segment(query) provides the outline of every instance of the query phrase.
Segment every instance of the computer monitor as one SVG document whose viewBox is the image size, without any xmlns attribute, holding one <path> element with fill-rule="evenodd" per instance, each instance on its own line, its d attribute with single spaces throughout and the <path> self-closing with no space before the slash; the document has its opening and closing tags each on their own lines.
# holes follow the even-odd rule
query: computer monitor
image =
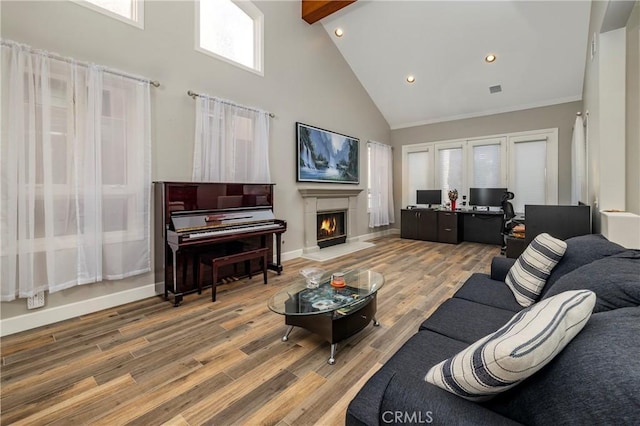
<svg viewBox="0 0 640 426">
<path fill-rule="evenodd" d="M 502 203 L 502 199 L 504 194 L 507 190 L 507 188 L 470 188 L 469 197 L 469 204 L 472 206 L 501 207 Z"/>
<path fill-rule="evenodd" d="M 442 204 L 442 190 L 416 190 L 416 204 L 425 204 L 430 206 L 433 205 L 438 205 Z"/>
</svg>

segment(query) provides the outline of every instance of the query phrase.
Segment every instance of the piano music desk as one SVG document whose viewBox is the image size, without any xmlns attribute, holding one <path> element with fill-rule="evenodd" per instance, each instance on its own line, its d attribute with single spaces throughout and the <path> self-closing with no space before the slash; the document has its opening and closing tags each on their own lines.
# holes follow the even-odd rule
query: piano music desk
<svg viewBox="0 0 640 426">
<path fill-rule="evenodd" d="M 261 263 L 264 281 L 264 284 L 267 284 L 267 262 L 268 248 L 265 247 L 217 257 L 217 254 L 203 254 L 199 256 L 199 263 L 204 263 L 212 267 L 212 302 L 216 302 L 216 290 L 218 279 L 218 269 L 223 266 L 234 264 L 241 262 L 246 262 L 246 267 L 250 280 L 252 276 L 251 268 L 248 264 L 250 260 L 258 258 L 262 259 Z M 202 294 L 202 284 L 201 269 L 198 273 L 198 294 Z"/>
</svg>

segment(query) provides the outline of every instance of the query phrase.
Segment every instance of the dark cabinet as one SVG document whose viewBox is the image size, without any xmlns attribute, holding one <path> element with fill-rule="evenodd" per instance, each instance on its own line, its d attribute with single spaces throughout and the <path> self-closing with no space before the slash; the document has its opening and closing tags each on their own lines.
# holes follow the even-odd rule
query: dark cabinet
<svg viewBox="0 0 640 426">
<path fill-rule="evenodd" d="M 428 241 L 438 241 L 437 222 L 437 211 L 426 209 L 401 209 L 401 238 L 414 239 Z"/>
<path fill-rule="evenodd" d="M 416 210 L 409 210 L 401 209 L 401 238 L 412 239 L 417 239 L 417 235 L 418 217 Z"/>
<path fill-rule="evenodd" d="M 527 246 L 524 238 L 516 238 L 510 236 L 506 238 L 506 254 L 505 254 L 507 258 L 512 258 L 516 259 L 523 253 Z"/>
<path fill-rule="evenodd" d="M 503 244 L 502 230 L 503 214 L 500 212 L 467 212 L 463 224 L 465 241 L 476 242 L 487 244 L 499 245 Z"/>
<path fill-rule="evenodd" d="M 462 228 L 461 223 L 462 215 L 452 211 L 438 211 L 438 241 L 446 243 L 451 243 L 456 244 L 462 241 Z"/>
<path fill-rule="evenodd" d="M 448 210 L 416 209 L 401 209 L 401 237 L 411 239 L 457 244 L 463 241 L 476 242 L 487 244 L 503 245 L 502 228 L 503 212 L 492 211 L 458 210 L 454 211 Z"/>
<path fill-rule="evenodd" d="M 404 238 L 457 244 L 462 241 L 462 215 L 458 213 L 449 211 L 441 211 L 426 209 L 403 209 L 401 212 L 401 237 Z"/>
</svg>

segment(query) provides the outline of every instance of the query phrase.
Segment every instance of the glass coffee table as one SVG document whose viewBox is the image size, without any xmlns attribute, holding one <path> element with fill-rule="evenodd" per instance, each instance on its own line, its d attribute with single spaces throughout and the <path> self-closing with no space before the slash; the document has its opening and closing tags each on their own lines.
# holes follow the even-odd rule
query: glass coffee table
<svg viewBox="0 0 640 426">
<path fill-rule="evenodd" d="M 289 326 L 281 341 L 287 341 L 290 334 L 294 327 L 300 327 L 317 334 L 331 343 L 330 356 L 327 363 L 334 365 L 337 343 L 355 334 L 365 328 L 372 320 L 374 327 L 380 324 L 375 320 L 377 291 L 385 284 L 383 275 L 374 271 L 359 269 L 344 272 L 344 278 L 343 287 L 335 287 L 331 285 L 331 273 L 326 274 L 319 280 L 317 288 L 308 288 L 307 280 L 302 277 L 296 283 L 272 296 L 268 303 L 269 308 L 274 312 L 285 316 L 285 324 Z"/>
</svg>

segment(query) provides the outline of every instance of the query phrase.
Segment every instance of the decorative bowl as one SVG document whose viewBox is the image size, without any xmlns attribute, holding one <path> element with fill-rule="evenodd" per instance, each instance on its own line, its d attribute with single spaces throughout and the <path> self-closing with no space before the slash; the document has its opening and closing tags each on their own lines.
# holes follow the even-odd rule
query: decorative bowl
<svg viewBox="0 0 640 426">
<path fill-rule="evenodd" d="M 318 288 L 320 284 L 322 276 L 327 272 L 319 268 L 305 268 L 300 271 L 300 274 L 304 276 L 307 284 L 307 288 Z"/>
</svg>

